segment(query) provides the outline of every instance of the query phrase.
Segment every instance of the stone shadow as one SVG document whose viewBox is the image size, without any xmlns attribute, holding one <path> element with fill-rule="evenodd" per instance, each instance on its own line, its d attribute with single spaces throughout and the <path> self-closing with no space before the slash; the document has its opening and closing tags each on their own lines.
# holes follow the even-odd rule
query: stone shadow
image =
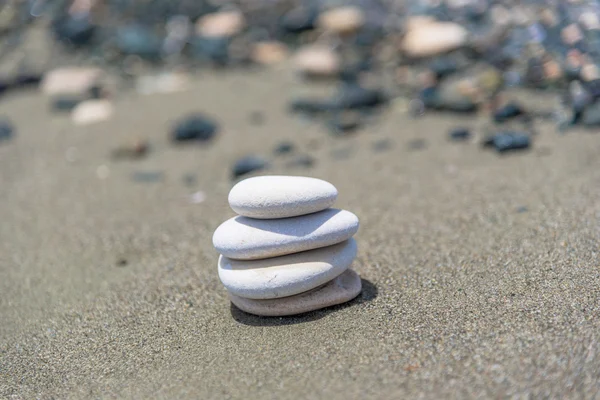
<svg viewBox="0 0 600 400">
<path fill-rule="evenodd" d="M 366 279 L 361 278 L 362 286 L 362 291 L 356 298 L 346 303 L 322 309 L 293 316 L 281 317 L 265 317 L 257 316 L 245 312 L 236 307 L 232 302 L 230 305 L 230 311 L 233 318 L 238 322 L 245 325 L 254 326 L 280 326 L 291 325 L 314 321 L 318 320 L 336 311 L 374 300 L 378 295 L 378 289 L 373 283 Z"/>
</svg>

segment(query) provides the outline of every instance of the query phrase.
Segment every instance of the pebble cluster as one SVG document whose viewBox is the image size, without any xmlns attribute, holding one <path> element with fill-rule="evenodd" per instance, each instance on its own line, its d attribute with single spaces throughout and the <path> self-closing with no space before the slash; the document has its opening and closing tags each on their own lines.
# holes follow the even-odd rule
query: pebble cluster
<svg viewBox="0 0 600 400">
<path fill-rule="evenodd" d="M 350 267 L 357 254 L 357 245 L 353 237 L 359 226 L 358 217 L 349 211 L 332 208 L 339 192 L 332 184 L 316 178 L 289 176 L 260 176 L 244 180 L 235 185 L 229 193 L 229 205 L 239 215 L 221 224 L 214 233 L 213 240 L 214 247 L 220 254 L 218 265 L 219 278 L 228 291 L 232 303 L 242 310 L 260 316 L 288 316 L 316 310 L 349 301 L 357 296 L 362 288 L 361 279 Z"/>
</svg>

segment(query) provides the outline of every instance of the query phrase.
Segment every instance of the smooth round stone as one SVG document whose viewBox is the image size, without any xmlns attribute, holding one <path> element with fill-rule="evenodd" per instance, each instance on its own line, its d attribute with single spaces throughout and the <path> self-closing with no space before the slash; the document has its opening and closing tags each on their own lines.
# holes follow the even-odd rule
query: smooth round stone
<svg viewBox="0 0 600 400">
<path fill-rule="evenodd" d="M 325 30 L 341 34 L 350 33 L 357 31 L 365 24 L 365 17 L 363 12 L 360 8 L 352 6 L 341 6 L 343 7 L 334 8 L 324 12 L 320 15 L 317 21 L 318 26 Z"/>
<path fill-rule="evenodd" d="M 78 104 L 71 113 L 71 118 L 75 125 L 87 125 L 92 124 L 110 119 L 114 112 L 114 108 L 111 102 L 107 100 L 99 99 L 101 100 L 88 100 Z"/>
<path fill-rule="evenodd" d="M 291 176 L 261 176 L 244 180 L 235 185 L 230 192 L 228 200 L 232 209 L 240 215 L 252 218 L 265 219 L 285 218 L 303 215 L 324 210 L 332 206 L 337 198 L 338 192 L 334 186 L 326 181 L 314 178 Z"/>
<path fill-rule="evenodd" d="M 468 36 L 468 32 L 465 28 L 458 24 L 450 22 L 435 22 L 427 21 L 419 24 L 412 24 L 412 28 L 408 30 L 402 42 L 402 50 L 410 56 L 415 57 L 428 57 L 454 50 L 466 44 Z"/>
<path fill-rule="evenodd" d="M 338 244 L 314 250 L 261 260 L 245 261 L 233 260 L 223 256 L 219 257 L 218 271 L 220 279 L 229 292 L 238 296 L 251 299 L 268 299 L 285 297 L 295 295 L 315 288 L 333 279 L 349 268 L 357 253 L 357 246 L 354 238 Z"/>
<path fill-rule="evenodd" d="M 197 34 L 207 37 L 230 37 L 235 35 L 241 31 L 245 26 L 245 19 L 242 13 L 237 11 L 224 11 L 208 14 L 199 19 L 196 25 L 196 30 Z"/>
<path fill-rule="evenodd" d="M 302 293 L 292 296 L 276 299 L 249 299 L 237 296 L 229 292 L 230 301 L 237 307 L 245 312 L 261 316 L 289 316 L 317 310 L 347 302 L 355 298 L 362 291 L 362 283 L 360 278 L 357 273 L 349 269 L 336 278 L 321 287 Z"/>
<path fill-rule="evenodd" d="M 350 238 L 357 232 L 359 225 L 358 217 L 349 211 L 330 208 L 321 212 L 295 217 L 280 219 L 256 219 L 240 216 L 235 217 L 226 221 L 218 227 L 213 236 L 213 244 L 217 251 L 228 258 L 246 260 L 260 259 L 290 254 L 328 246 L 342 242 Z"/>
<path fill-rule="evenodd" d="M 322 77 L 329 77 L 338 74 L 341 68 L 341 60 L 334 50 L 321 45 L 310 45 L 302 48 L 297 52 L 294 58 L 294 63 L 297 71 L 309 76 Z"/>
</svg>

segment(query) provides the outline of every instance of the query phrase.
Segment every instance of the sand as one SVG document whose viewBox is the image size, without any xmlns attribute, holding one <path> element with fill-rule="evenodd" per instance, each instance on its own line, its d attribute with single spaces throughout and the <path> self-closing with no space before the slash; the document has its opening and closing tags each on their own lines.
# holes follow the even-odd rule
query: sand
<svg viewBox="0 0 600 400">
<path fill-rule="evenodd" d="M 474 118 L 436 114 L 412 121 L 393 104 L 377 121 L 350 138 L 331 138 L 320 125 L 289 117 L 284 106 L 289 95 L 303 92 L 287 72 L 232 73 L 200 76 L 188 92 L 142 97 L 132 93 L 119 95 L 113 120 L 86 127 L 73 127 L 68 118 L 49 113 L 47 100 L 34 91 L 12 95 L 2 100 L 2 113 L 10 116 L 20 131 L 13 141 L 0 146 L 0 398 L 191 398 L 332 399 L 395 398 L 499 398 L 509 396 L 567 398 L 593 398 L 600 392 L 600 274 L 599 270 L 600 196 L 600 135 L 575 131 L 561 137 L 549 124 L 540 124 L 533 151 L 501 156 L 475 145 L 448 143 L 447 128 L 461 124 L 475 126 Z M 281 139 L 290 139 L 318 159 L 314 169 L 287 168 L 286 158 L 276 159 L 269 173 L 307 175 L 331 181 L 340 191 L 336 206 L 354 211 L 361 220 L 358 258 L 352 267 L 363 277 L 364 292 L 352 303 L 294 318 L 257 318 L 232 308 L 217 275 L 217 255 L 210 244 L 213 230 L 234 213 L 227 207 L 231 164 L 240 156 L 252 153 L 267 156 Z M 200 109 L 222 122 L 222 131 L 214 144 L 172 146 L 167 133 L 175 117 Z M 136 136 L 149 138 L 153 149 L 146 160 L 114 162 L 109 159 L 110 149 Z M 134 171 L 163 171 L 161 182 L 133 182 Z M 267 120 L 261 127 L 249 124 L 252 111 L 264 111 Z M 373 152 L 373 143 L 387 137 L 393 144 L 389 151 Z M 427 148 L 411 151 L 406 143 L 419 137 L 426 140 Z M 207 201 L 192 205 L 188 196 L 201 189 Z M 197 182 L 191 187 L 184 186 L 182 175 L 197 173 Z"/>
</svg>

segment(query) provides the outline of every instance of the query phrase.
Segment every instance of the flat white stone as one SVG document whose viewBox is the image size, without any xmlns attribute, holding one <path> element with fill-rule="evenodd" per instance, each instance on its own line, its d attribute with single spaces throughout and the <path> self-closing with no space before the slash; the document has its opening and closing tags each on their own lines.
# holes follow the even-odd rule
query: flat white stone
<svg viewBox="0 0 600 400">
<path fill-rule="evenodd" d="M 49 95 L 72 94 L 82 94 L 88 91 L 100 82 L 103 76 L 103 71 L 97 68 L 77 67 L 65 67 L 46 72 L 40 85 L 42 92 Z"/>
<path fill-rule="evenodd" d="M 232 303 L 240 309 L 249 313 L 261 316 L 286 316 L 299 314 L 316 310 L 347 302 L 356 297 L 362 291 L 362 283 L 360 277 L 353 270 L 349 269 L 336 278 L 321 287 L 302 293 L 292 296 L 276 299 L 269 299 L 263 300 L 242 298 L 229 292 L 229 296 Z"/>
<path fill-rule="evenodd" d="M 238 296 L 251 299 L 270 299 L 291 296 L 310 290 L 322 285 L 338 276 L 351 266 L 357 252 L 357 246 L 354 238 L 335 245 L 313 250 L 277 257 L 260 260 L 233 260 L 223 256 L 219 258 L 218 272 L 221 281 L 229 292 Z"/>
<path fill-rule="evenodd" d="M 217 228 L 213 236 L 213 244 L 217 251 L 228 258 L 247 260 L 268 258 L 300 252 L 328 246 L 342 242 L 352 237 L 358 229 L 359 225 L 358 218 L 352 212 L 331 208 L 320 212 L 291 218 L 263 220 L 239 216 L 227 220 Z"/>
<path fill-rule="evenodd" d="M 410 56 L 417 57 L 428 57 L 454 50 L 466 44 L 468 36 L 468 32 L 465 28 L 458 24 L 450 22 L 435 22 L 426 20 L 422 20 L 417 24 L 411 24 L 402 41 L 402 50 Z"/>
<path fill-rule="evenodd" d="M 114 114 L 114 108 L 111 102 L 103 99 L 98 100 L 87 100 L 77 105 L 73 110 L 71 114 L 71 118 L 74 124 L 79 125 L 88 125 L 107 120 Z"/>
<path fill-rule="evenodd" d="M 229 203 L 232 209 L 240 215 L 253 218 L 266 219 L 283 218 L 297 216 L 325 210 L 333 205 L 338 195 L 337 189 L 331 184 L 323 180 L 308 177 L 288 176 L 258 176 L 241 181 L 233 187 L 229 194 Z"/>
</svg>

